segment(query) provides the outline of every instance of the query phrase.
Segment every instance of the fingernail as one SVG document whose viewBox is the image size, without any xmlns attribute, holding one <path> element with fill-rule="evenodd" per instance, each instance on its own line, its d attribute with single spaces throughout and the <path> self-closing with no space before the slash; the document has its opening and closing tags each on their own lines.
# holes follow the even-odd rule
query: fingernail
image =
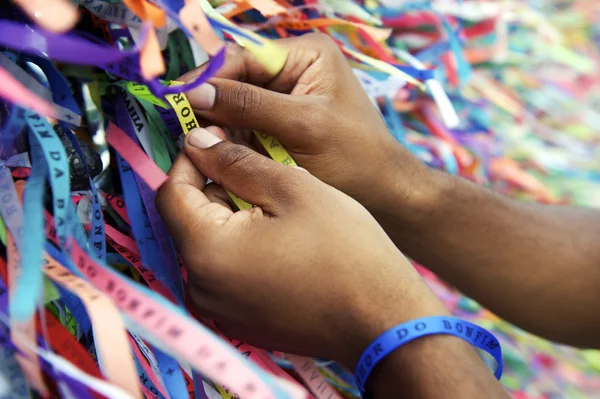
<svg viewBox="0 0 600 399">
<path fill-rule="evenodd" d="M 216 144 L 223 140 L 209 131 L 203 128 L 197 128 L 190 131 L 189 134 L 188 143 L 193 147 L 199 148 L 203 149 L 211 147 Z"/>
<path fill-rule="evenodd" d="M 188 96 L 194 108 L 200 110 L 210 110 L 214 105 L 215 101 L 216 91 L 215 87 L 207 83 L 205 83 L 189 91 Z"/>
</svg>

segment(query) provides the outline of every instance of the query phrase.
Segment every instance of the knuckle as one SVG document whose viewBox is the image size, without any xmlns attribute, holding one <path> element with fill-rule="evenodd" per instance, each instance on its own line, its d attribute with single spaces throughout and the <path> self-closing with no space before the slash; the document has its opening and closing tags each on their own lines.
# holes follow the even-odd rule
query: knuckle
<svg viewBox="0 0 600 399">
<path fill-rule="evenodd" d="M 279 194 L 280 198 L 285 199 L 288 205 L 294 206 L 299 204 L 303 204 L 308 197 L 311 190 L 311 181 L 305 173 L 297 170 L 293 170 L 291 168 L 279 178 Z"/>
<path fill-rule="evenodd" d="M 327 111 L 327 106 L 324 102 L 318 101 L 316 99 L 303 105 L 300 112 L 294 113 L 295 117 L 294 123 L 298 132 L 305 134 L 311 134 L 322 129 L 330 118 L 330 116 Z"/>
<path fill-rule="evenodd" d="M 247 50 L 245 50 L 237 44 L 229 41 L 226 45 L 226 58 L 229 62 L 234 64 L 236 73 L 235 72 L 236 80 L 243 82 L 248 82 L 248 73 L 246 65 L 248 64 L 247 59 Z"/>
<path fill-rule="evenodd" d="M 282 179 L 282 184 L 283 191 L 289 193 L 293 197 L 297 197 L 302 190 L 305 185 L 305 183 L 301 177 L 297 173 L 293 173 L 295 171 L 290 171 L 291 173 L 287 173 Z"/>
<path fill-rule="evenodd" d="M 241 145 L 234 144 L 230 144 L 226 146 L 222 146 L 217 156 L 217 161 L 223 171 L 226 173 L 240 169 L 244 169 L 250 163 L 253 152 L 249 149 Z"/>
<path fill-rule="evenodd" d="M 260 96 L 260 92 L 250 85 L 239 83 L 233 90 L 229 91 L 225 97 L 225 101 L 226 107 L 232 111 L 240 117 L 256 112 L 260 107 L 261 100 Z"/>
<path fill-rule="evenodd" d="M 336 47 L 335 43 L 332 38 L 328 35 L 324 33 L 320 32 L 313 32 L 306 36 L 310 36 L 310 41 L 318 45 L 322 48 L 326 49 L 330 49 Z"/>
<path fill-rule="evenodd" d="M 328 35 L 321 32 L 316 32 L 312 33 L 314 36 L 314 40 L 318 48 L 320 48 L 323 53 L 329 56 L 334 57 L 338 57 L 344 58 L 342 53 L 337 43 Z"/>
<path fill-rule="evenodd" d="M 314 101 L 307 107 L 307 112 L 309 115 L 311 123 L 316 122 L 322 127 L 323 123 L 331 118 L 331 111 L 329 111 L 326 102 Z"/>
<path fill-rule="evenodd" d="M 240 50 L 241 49 L 239 45 L 234 42 L 226 42 L 225 45 L 226 56 L 228 55 L 233 56 L 239 54 Z"/>
</svg>

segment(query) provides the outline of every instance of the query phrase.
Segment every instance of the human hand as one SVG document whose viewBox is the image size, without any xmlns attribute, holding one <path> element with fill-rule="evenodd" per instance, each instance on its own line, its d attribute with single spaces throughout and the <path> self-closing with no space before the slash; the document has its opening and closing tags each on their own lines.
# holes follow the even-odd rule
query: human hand
<svg viewBox="0 0 600 399">
<path fill-rule="evenodd" d="M 299 37 L 277 40 L 277 44 L 288 49 L 289 56 L 282 70 L 276 75 L 271 74 L 247 51 L 236 45 L 228 46 L 225 65 L 209 83 L 189 92 L 188 97 L 197 114 L 210 121 L 226 127 L 254 129 L 275 137 L 282 143 L 298 164 L 323 181 L 337 188 L 356 199 L 372 211 L 389 205 L 384 199 L 392 193 L 394 202 L 401 198 L 405 207 L 412 201 L 421 200 L 431 185 L 424 183 L 430 171 L 416 159 L 393 138 L 380 115 L 364 91 L 337 45 L 325 34 L 308 34 Z M 201 68 L 183 76 L 180 80 L 190 80 L 200 72 Z"/>
<path fill-rule="evenodd" d="M 210 132 L 199 128 L 188 135 L 184 149 L 171 169 L 168 179 L 157 194 L 157 206 L 172 236 L 187 269 L 190 299 L 201 316 L 214 319 L 221 330 L 230 336 L 268 349 L 331 358 L 353 369 L 362 350 L 380 333 L 401 322 L 418 317 L 448 313 L 367 211 L 353 199 L 301 170 L 281 165 L 245 147 L 221 140 L 224 134 L 220 128 L 210 127 Z M 234 212 L 217 192 L 221 186 L 256 206 L 249 210 Z M 216 183 L 206 184 L 206 178 Z"/>
</svg>

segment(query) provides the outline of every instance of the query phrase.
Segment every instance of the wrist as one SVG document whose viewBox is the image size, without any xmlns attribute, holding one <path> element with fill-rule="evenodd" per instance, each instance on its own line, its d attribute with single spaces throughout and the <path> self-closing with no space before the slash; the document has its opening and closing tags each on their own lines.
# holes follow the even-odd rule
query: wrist
<svg viewBox="0 0 600 399">
<path fill-rule="evenodd" d="M 405 322 L 428 316 L 450 316 L 449 312 L 445 305 L 435 296 L 405 258 L 401 260 L 407 263 L 408 268 L 403 279 L 388 284 L 389 288 L 367 289 L 362 291 L 366 294 L 353 296 L 348 306 L 346 326 L 341 334 L 342 339 L 336 341 L 340 346 L 337 351 L 338 356 L 333 359 L 337 361 L 349 369 L 354 371 L 360 357 L 365 349 L 378 337 L 384 332 L 397 325 Z"/>
<path fill-rule="evenodd" d="M 427 166 L 413 156 L 404 148 L 400 146 L 395 146 L 391 150 L 384 170 L 378 172 L 382 178 L 378 180 L 377 186 L 365 205 L 370 212 L 377 218 L 381 220 L 394 220 L 406 225 L 417 224 L 433 213 L 445 203 L 445 199 L 454 186 L 454 177 L 443 172 L 438 171 Z"/>
<path fill-rule="evenodd" d="M 377 337 L 363 353 L 355 371 L 356 382 L 360 390 L 364 391 L 365 383 L 379 363 L 400 348 L 418 340 L 424 339 L 430 336 L 443 335 L 454 336 L 486 352 L 496 360 L 497 365 L 494 371 L 494 375 L 499 381 L 503 370 L 501 346 L 496 337 L 486 330 L 465 320 L 449 316 L 433 316 L 419 318 L 395 326 Z"/>
<path fill-rule="evenodd" d="M 457 337 L 449 335 L 430 335 L 412 341 L 398 348 L 378 363 L 373 370 L 365 386 L 368 396 L 374 398 L 387 398 L 401 396 L 407 398 L 437 398 L 441 397 L 456 398 L 508 398 L 503 388 L 483 362 L 472 345 Z"/>
</svg>

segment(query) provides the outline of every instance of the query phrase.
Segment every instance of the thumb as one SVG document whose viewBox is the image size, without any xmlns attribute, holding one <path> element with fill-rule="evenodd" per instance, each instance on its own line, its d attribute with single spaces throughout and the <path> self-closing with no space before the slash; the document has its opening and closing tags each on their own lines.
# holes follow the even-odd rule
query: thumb
<svg viewBox="0 0 600 399">
<path fill-rule="evenodd" d="M 193 130 L 188 134 L 184 148 L 186 154 L 202 174 L 246 201 L 259 206 L 269 214 L 278 214 L 299 196 L 298 182 L 305 179 L 309 175 L 295 169 L 287 167 L 257 153 L 247 147 L 229 142 L 222 139 L 222 129 L 215 127 L 209 127 L 208 129 L 198 128 Z"/>
<path fill-rule="evenodd" d="M 302 137 L 304 133 L 309 131 L 325 108 L 318 96 L 304 96 L 283 94 L 246 83 L 226 79 L 216 78 L 188 92 L 187 96 L 196 113 L 204 118 L 225 126 L 256 129 L 264 133 L 275 137 L 291 150 L 302 146 Z"/>
</svg>

